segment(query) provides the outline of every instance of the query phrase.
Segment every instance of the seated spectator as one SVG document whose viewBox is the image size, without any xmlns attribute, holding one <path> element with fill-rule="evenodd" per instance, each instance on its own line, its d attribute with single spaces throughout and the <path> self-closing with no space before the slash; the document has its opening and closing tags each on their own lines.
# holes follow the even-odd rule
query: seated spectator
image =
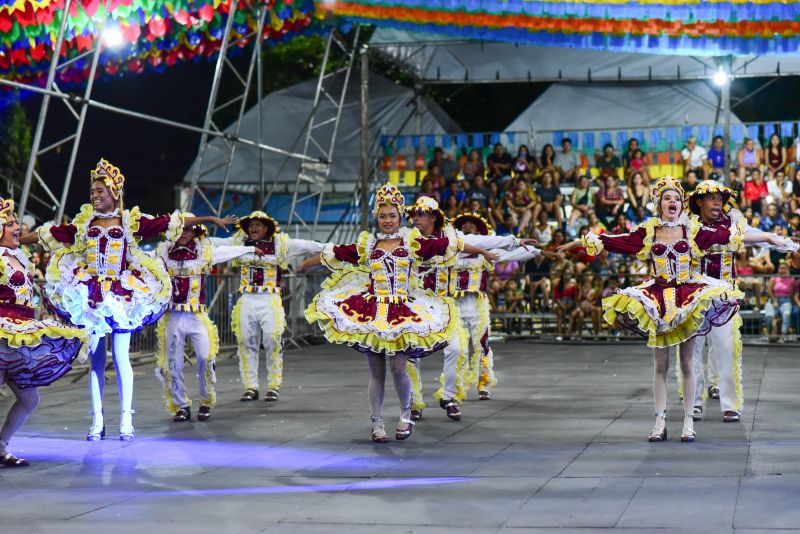
<svg viewBox="0 0 800 534">
<path fill-rule="evenodd" d="M 791 213 L 789 217 L 789 225 L 787 231 L 788 237 L 793 238 L 800 238 L 800 214 L 796 213 Z"/>
<path fill-rule="evenodd" d="M 422 182 L 420 190 L 416 195 L 415 198 L 419 198 L 421 196 L 426 196 L 434 199 L 441 203 L 441 197 L 438 191 L 434 187 L 434 182 L 430 180 L 424 179 Z"/>
<path fill-rule="evenodd" d="M 761 279 L 755 276 L 755 271 L 750 261 L 750 253 L 752 249 L 748 247 L 743 247 L 735 254 L 734 263 L 737 275 L 737 283 L 744 292 L 752 291 L 756 300 L 752 309 L 757 313 L 761 306 Z"/>
<path fill-rule="evenodd" d="M 586 218 L 589 212 L 593 211 L 595 203 L 594 194 L 590 187 L 590 181 L 588 176 L 581 175 L 571 195 L 570 202 L 572 209 L 567 226 L 567 230 L 572 234 L 572 230 L 579 218 Z"/>
<path fill-rule="evenodd" d="M 581 163 L 581 159 L 578 153 L 572 151 L 572 141 L 568 138 L 562 139 L 562 150 L 555 155 L 554 164 L 558 173 L 558 178 L 556 178 L 556 185 L 562 182 L 570 182 L 574 183 L 577 179 L 579 175 Z"/>
<path fill-rule="evenodd" d="M 718 135 L 713 138 L 712 142 L 712 146 L 707 155 L 708 159 L 709 172 L 716 176 L 715 180 L 722 181 L 725 174 L 725 157 L 724 138 Z"/>
<path fill-rule="evenodd" d="M 748 207 L 752 209 L 753 213 L 761 215 L 766 211 L 766 200 L 768 193 L 767 185 L 764 181 L 760 171 L 754 168 L 751 172 L 751 179 L 744 183 L 744 207 Z"/>
<path fill-rule="evenodd" d="M 491 200 L 494 196 L 492 189 L 485 184 L 484 177 L 481 175 L 477 175 L 472 178 L 472 186 L 470 189 L 468 198 L 478 200 L 480 204 L 480 208 L 484 210 L 488 209 Z"/>
<path fill-rule="evenodd" d="M 484 177 L 485 173 L 485 169 L 479 150 L 473 149 L 469 153 L 468 158 L 462 169 L 462 173 L 465 179 L 472 181 L 477 176 Z"/>
<path fill-rule="evenodd" d="M 505 282 L 505 302 L 504 311 L 507 313 L 520 313 L 524 312 L 524 299 L 525 299 L 523 290 L 520 288 L 516 279 L 512 278 Z"/>
<path fill-rule="evenodd" d="M 768 192 L 767 203 L 774 203 L 778 205 L 779 211 L 783 212 L 789 209 L 789 205 L 792 198 L 792 183 L 786 179 L 785 171 L 781 170 L 774 171 L 773 177 L 767 180 L 767 188 Z"/>
<path fill-rule="evenodd" d="M 491 216 L 490 211 L 481 207 L 479 200 L 472 198 L 466 202 L 466 206 L 465 211 L 477 213 L 482 217 L 488 221 L 491 221 Z M 493 227 L 496 227 L 497 225 L 492 224 Z"/>
<path fill-rule="evenodd" d="M 731 169 L 728 174 L 728 187 L 736 193 L 731 198 L 734 205 L 737 209 L 744 210 L 744 183 L 739 180 L 738 173 L 735 169 Z"/>
<path fill-rule="evenodd" d="M 441 195 L 443 202 L 447 203 L 451 197 L 454 197 L 456 201 L 456 206 L 461 209 L 464 207 L 466 199 L 466 192 L 462 188 L 460 182 L 451 182 L 444 190 Z"/>
<path fill-rule="evenodd" d="M 783 171 L 788 164 L 786 148 L 783 145 L 782 139 L 777 133 L 773 133 L 770 137 L 764 156 L 764 161 L 766 165 L 766 174 L 769 179 L 774 178 L 776 171 Z"/>
<path fill-rule="evenodd" d="M 618 169 L 622 168 L 622 163 L 615 153 L 613 145 L 611 143 L 607 143 L 603 148 L 603 152 L 596 162 L 596 166 L 600 172 L 601 175 L 606 176 L 611 176 L 609 175 L 617 176 Z"/>
<path fill-rule="evenodd" d="M 502 223 L 496 226 L 496 231 L 498 235 L 507 235 L 505 234 L 518 235 L 519 233 L 519 227 L 516 225 L 512 216 L 510 213 L 506 213 Z"/>
<path fill-rule="evenodd" d="M 538 216 L 538 220 L 533 229 L 532 236 L 537 241 L 537 245 L 540 249 L 550 243 L 552 239 L 553 227 L 550 225 L 548 215 L 543 211 L 541 211 Z"/>
<path fill-rule="evenodd" d="M 558 171 L 555 166 L 555 151 L 553 145 L 548 143 L 544 145 L 537 167 L 540 173 L 546 171 L 552 172 L 557 183 L 560 178 L 558 174 Z"/>
<path fill-rule="evenodd" d="M 528 228 L 531 221 L 537 216 L 542 207 L 537 201 L 536 195 L 525 179 L 520 177 L 514 180 L 511 189 L 506 197 L 506 204 L 509 215 L 511 215 L 513 221 L 513 225 L 518 227 L 520 235 L 528 235 Z"/>
<path fill-rule="evenodd" d="M 771 260 L 770 253 L 770 249 L 763 247 L 759 247 L 755 248 L 752 248 L 750 263 L 756 274 L 771 274 L 775 273 L 775 267 Z"/>
<path fill-rule="evenodd" d="M 778 265 L 787 258 L 787 253 L 781 251 L 773 248 L 769 249 L 770 261 L 773 265 Z M 778 224 L 774 224 L 769 231 L 778 235 L 782 237 L 788 237 L 787 228 Z"/>
<path fill-rule="evenodd" d="M 553 232 L 553 238 L 550 243 L 542 248 L 544 254 L 551 262 L 551 270 L 558 273 L 563 272 L 568 266 L 566 254 L 557 250 L 558 247 L 566 242 L 566 238 L 564 232 L 558 229 Z"/>
<path fill-rule="evenodd" d="M 622 161 L 625 172 L 625 178 L 628 182 L 635 172 L 641 172 L 646 185 L 648 185 L 650 180 L 649 169 L 649 159 L 640 146 L 638 139 L 632 137 L 628 142 L 627 147 L 622 156 Z"/>
<path fill-rule="evenodd" d="M 455 217 L 464 211 L 462 204 L 458 202 L 456 195 L 450 195 L 445 202 L 444 212 L 446 217 L 450 219 Z"/>
<path fill-rule="evenodd" d="M 572 250 L 569 257 L 574 265 L 575 267 L 575 271 L 579 274 L 585 271 L 593 262 L 597 260 L 598 256 L 591 256 L 584 247 L 579 247 Z M 585 236 L 589 231 L 589 226 L 582 226 L 579 231 L 579 238 Z"/>
<path fill-rule="evenodd" d="M 608 228 L 604 223 L 600 220 L 595 212 L 590 212 L 587 218 L 587 223 L 586 227 L 594 234 L 599 235 L 607 232 Z"/>
<path fill-rule="evenodd" d="M 494 273 L 496 277 L 504 283 L 511 278 L 516 278 L 520 271 L 520 264 L 516 261 L 509 261 L 507 262 L 496 262 L 494 268 Z"/>
<path fill-rule="evenodd" d="M 800 176 L 796 172 L 793 177 L 790 181 L 792 188 L 792 193 L 790 199 L 790 210 L 793 212 L 800 212 Z"/>
<path fill-rule="evenodd" d="M 553 299 L 557 325 L 557 335 L 556 339 L 560 341 L 565 337 L 571 336 L 578 310 L 577 309 L 578 287 L 572 272 L 568 270 L 563 273 L 563 276 L 555 275 L 551 278 L 551 283 L 553 287 Z M 565 319 L 567 324 L 566 331 L 564 327 Z"/>
<path fill-rule="evenodd" d="M 786 159 L 792 159 L 788 165 L 789 179 L 793 181 L 797 174 L 797 170 L 800 165 L 800 137 L 795 139 L 792 148 L 792 157 Z"/>
<path fill-rule="evenodd" d="M 522 173 L 526 178 L 530 180 L 533 178 L 536 168 L 536 160 L 529 152 L 527 145 L 519 145 L 518 152 L 514 164 L 517 172 Z"/>
<path fill-rule="evenodd" d="M 555 185 L 554 180 L 550 172 L 546 171 L 541 174 L 541 184 L 536 190 L 536 195 L 540 203 L 542 212 L 543 212 L 555 218 L 559 227 L 563 227 L 563 216 L 561 207 L 563 198 L 559 187 Z"/>
<path fill-rule="evenodd" d="M 594 282 L 594 275 L 590 270 L 582 274 L 579 288 L 578 307 L 581 313 L 576 319 L 576 332 L 578 335 L 582 334 L 585 316 L 590 316 L 593 328 L 592 333 L 594 336 L 598 336 L 600 332 L 601 322 L 601 308 L 599 305 L 599 292 Z"/>
<path fill-rule="evenodd" d="M 617 180 L 615 176 L 607 176 L 605 179 L 605 187 L 599 191 L 596 200 L 596 207 L 595 211 L 606 226 L 610 226 L 617 214 L 623 211 L 623 206 L 625 202 L 624 193 L 621 189 L 617 187 Z"/>
<path fill-rule="evenodd" d="M 633 215 L 630 219 L 631 225 L 639 225 L 644 223 L 650 215 L 643 206 L 638 206 Z"/>
<path fill-rule="evenodd" d="M 752 175 L 754 171 L 760 171 L 762 162 L 760 154 L 755 148 L 754 140 L 749 138 L 745 138 L 744 143 L 737 153 L 737 163 L 739 180 L 744 184 L 746 181 L 746 177 Z"/>
<path fill-rule="evenodd" d="M 698 183 L 698 176 L 695 170 L 689 170 L 685 175 L 682 181 L 683 187 L 686 194 L 688 194 L 695 191 Z"/>
<path fill-rule="evenodd" d="M 589 266 L 590 270 L 602 279 L 605 279 L 609 276 L 615 276 L 617 273 L 617 267 L 615 263 L 611 261 L 609 251 L 604 249 L 600 254 L 595 261 L 591 262 Z"/>
<path fill-rule="evenodd" d="M 624 213 L 618 214 L 610 231 L 611 234 L 622 234 L 630 232 L 631 227 L 629 221 Z"/>
<path fill-rule="evenodd" d="M 549 252 L 544 252 L 525 262 L 523 269 L 526 277 L 526 284 L 528 291 L 528 295 L 531 306 L 531 311 L 536 310 L 536 295 L 538 291 L 541 295 L 541 310 L 546 311 L 550 309 L 550 305 L 549 298 L 551 289 L 549 275 L 551 267 L 551 259 L 554 254 L 559 254 L 551 251 Z M 540 242 L 538 246 L 542 246 Z"/>
<path fill-rule="evenodd" d="M 504 146 L 500 143 L 496 143 L 492 154 L 487 157 L 488 176 L 490 180 L 502 183 L 511 179 L 512 168 L 514 163 L 513 159 L 505 150 Z"/>
<path fill-rule="evenodd" d="M 498 312 L 503 310 L 505 305 L 504 296 L 505 298 L 504 287 L 504 283 L 491 273 L 487 286 L 487 296 L 489 300 L 490 308 L 490 312 Z"/>
<path fill-rule="evenodd" d="M 636 209 L 641 206 L 646 207 L 650 194 L 648 189 L 644 182 L 643 176 L 641 172 L 634 172 L 629 179 L 627 190 L 627 201 L 628 203 L 626 212 L 629 219 L 633 219 Z"/>
<path fill-rule="evenodd" d="M 797 314 L 797 309 L 800 304 L 800 300 L 798 297 L 796 284 L 794 278 L 790 275 L 788 264 L 783 260 L 778 267 L 778 275 L 769 279 L 768 286 L 768 292 L 774 315 L 768 318 L 773 319 L 773 333 L 776 333 L 778 325 L 780 323 L 781 342 L 785 339 L 788 334 L 789 327 L 796 322 L 794 318 Z"/>
<path fill-rule="evenodd" d="M 682 149 L 681 154 L 684 170 L 684 177 L 691 170 L 695 171 L 697 177 L 701 180 L 707 175 L 706 170 L 708 163 L 706 150 L 698 144 L 696 137 L 690 136 L 686 141 L 686 146 Z"/>
<path fill-rule="evenodd" d="M 445 184 L 454 181 L 458 172 L 458 164 L 454 161 L 445 157 L 444 150 L 440 147 L 435 147 L 433 154 L 433 159 L 429 161 L 427 166 L 430 173 L 433 166 L 438 166 L 440 173 L 444 180 Z"/>
</svg>

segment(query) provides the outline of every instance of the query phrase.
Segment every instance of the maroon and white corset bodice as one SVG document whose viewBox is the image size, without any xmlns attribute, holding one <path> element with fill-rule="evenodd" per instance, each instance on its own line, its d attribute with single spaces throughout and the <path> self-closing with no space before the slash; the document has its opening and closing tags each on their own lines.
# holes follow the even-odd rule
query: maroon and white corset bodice
<svg viewBox="0 0 800 534">
<path fill-rule="evenodd" d="M 667 281 L 688 282 L 692 276 L 691 267 L 691 247 L 689 243 L 686 239 L 682 239 L 670 244 L 657 241 L 653 243 L 650 252 L 653 265 L 653 273 L 660 281 Z"/>
<path fill-rule="evenodd" d="M 371 296 L 382 302 L 399 302 L 404 301 L 408 298 L 412 264 L 410 249 L 402 244 L 390 252 L 376 247 L 369 253 L 370 289 Z"/>
<path fill-rule="evenodd" d="M 115 225 L 110 227 L 94 226 L 90 227 L 86 232 L 87 258 L 87 272 L 92 276 L 116 279 L 125 270 L 126 252 L 126 238 L 124 230 L 121 226 Z"/>
</svg>

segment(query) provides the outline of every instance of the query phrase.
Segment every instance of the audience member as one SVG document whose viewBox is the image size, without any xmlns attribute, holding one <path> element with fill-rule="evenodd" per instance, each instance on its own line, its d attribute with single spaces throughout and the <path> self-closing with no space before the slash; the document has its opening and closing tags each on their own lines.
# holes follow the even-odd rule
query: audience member
<svg viewBox="0 0 800 534">
<path fill-rule="evenodd" d="M 508 210 L 508 214 L 512 217 L 513 225 L 518 227 L 520 235 L 527 235 L 530 222 L 538 216 L 541 206 L 537 201 L 536 195 L 526 180 L 520 177 L 514 180 L 512 187 L 509 193 L 506 197 L 506 205 Z"/>
<path fill-rule="evenodd" d="M 560 184 L 560 181 L 570 182 L 574 183 L 577 179 L 579 174 L 581 163 L 581 159 L 578 153 L 572 151 L 572 141 L 568 138 L 562 139 L 562 150 L 555 155 L 554 164 L 558 172 L 558 177 L 555 182 Z"/>
<path fill-rule="evenodd" d="M 589 212 L 593 210 L 595 204 L 594 193 L 590 186 L 590 181 L 588 176 L 582 174 L 579 178 L 576 186 L 571 195 L 570 202 L 572 209 L 567 226 L 567 230 L 571 233 L 574 226 L 580 218 L 586 218 Z"/>
<path fill-rule="evenodd" d="M 552 174 L 548 171 L 544 171 L 541 175 L 541 184 L 536 190 L 536 195 L 538 200 L 541 204 L 541 210 L 551 216 L 555 218 L 559 227 L 563 226 L 562 200 L 563 198 L 560 188 L 554 182 Z"/>
<path fill-rule="evenodd" d="M 622 167 L 622 163 L 615 153 L 613 145 L 611 143 L 607 143 L 603 148 L 603 152 L 596 162 L 596 166 L 603 176 L 608 176 L 610 175 L 617 176 L 618 170 Z"/>
<path fill-rule="evenodd" d="M 504 147 L 501 143 L 495 143 L 493 152 L 487 158 L 487 166 L 489 170 L 488 175 L 491 180 L 501 183 L 511 179 L 511 174 L 514 161 L 512 157 L 507 153 Z"/>
<path fill-rule="evenodd" d="M 766 199 L 768 195 L 768 190 L 760 171 L 754 168 L 751 172 L 751 179 L 744 183 L 744 206 L 751 208 L 754 214 L 756 213 L 760 215 L 765 212 Z"/>
<path fill-rule="evenodd" d="M 761 156 L 755 148 L 754 140 L 749 138 L 745 138 L 743 146 L 739 150 L 737 154 L 737 163 L 739 180 L 743 183 L 746 183 L 747 176 L 752 175 L 755 170 L 760 172 L 761 164 Z"/>
<path fill-rule="evenodd" d="M 691 136 L 686 140 L 686 144 L 681 153 L 684 169 L 684 177 L 691 170 L 695 171 L 698 178 L 703 179 L 707 174 L 705 170 L 708 164 L 706 149 L 699 145 L 695 136 Z"/>
<path fill-rule="evenodd" d="M 617 187 L 617 177 L 608 175 L 605 179 L 605 187 L 598 192 L 596 199 L 596 212 L 605 225 L 609 226 L 618 213 L 623 212 L 623 206 L 625 202 L 624 193 L 621 189 Z"/>
<path fill-rule="evenodd" d="M 469 153 L 468 158 L 462 169 L 462 173 L 465 179 L 472 181 L 477 176 L 484 177 L 485 173 L 485 169 L 479 150 L 473 149 Z"/>
<path fill-rule="evenodd" d="M 773 178 L 777 171 L 783 171 L 787 164 L 787 151 L 783 144 L 781 137 L 777 133 L 773 133 L 769 139 L 767 148 L 764 155 L 764 161 L 766 165 L 766 173 L 768 178 Z"/>
<path fill-rule="evenodd" d="M 457 179 L 456 178 L 458 171 L 458 164 L 454 161 L 446 157 L 442 148 L 440 147 L 435 147 L 433 154 L 433 159 L 428 162 L 428 168 L 429 172 L 432 172 L 432 167 L 437 166 L 440 173 L 443 177 L 446 184 Z"/>
<path fill-rule="evenodd" d="M 724 138 L 718 135 L 713 138 L 711 147 L 707 154 L 709 171 L 712 175 L 716 176 L 716 180 L 721 181 L 725 175 L 724 169 L 725 167 L 725 157 Z"/>
</svg>

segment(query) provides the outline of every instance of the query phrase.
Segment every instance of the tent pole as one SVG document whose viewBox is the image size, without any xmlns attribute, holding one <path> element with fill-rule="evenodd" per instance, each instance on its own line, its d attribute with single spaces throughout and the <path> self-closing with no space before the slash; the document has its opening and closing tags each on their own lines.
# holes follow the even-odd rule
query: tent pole
<svg viewBox="0 0 800 534">
<path fill-rule="evenodd" d="M 726 176 L 720 177 L 720 181 L 724 184 L 728 184 L 729 172 L 732 167 L 732 162 L 730 144 L 731 114 L 731 97 L 730 92 L 732 80 L 730 79 L 722 86 L 721 93 L 723 112 L 725 159 L 724 167 Z M 731 69 L 731 63 L 732 57 L 728 55 L 722 58 L 723 71 L 730 77 Z"/>
<path fill-rule="evenodd" d="M 361 163 L 361 216 L 360 227 L 362 231 L 366 231 L 368 227 L 369 176 L 369 112 L 368 108 L 369 96 L 369 89 L 368 85 L 369 73 L 369 62 L 366 45 L 361 50 Z"/>
</svg>

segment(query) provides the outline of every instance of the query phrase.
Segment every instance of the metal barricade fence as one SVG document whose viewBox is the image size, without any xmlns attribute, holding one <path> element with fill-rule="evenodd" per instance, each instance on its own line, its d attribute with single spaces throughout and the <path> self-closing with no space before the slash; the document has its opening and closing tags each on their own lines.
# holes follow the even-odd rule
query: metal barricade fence
<svg viewBox="0 0 800 534">
<path fill-rule="evenodd" d="M 559 304 L 553 301 L 553 284 L 568 284 L 571 278 L 578 286 L 582 280 L 582 273 L 567 273 L 544 275 L 552 282 L 545 285 L 549 296 L 547 304 L 540 290 L 532 291 L 532 277 L 524 273 L 516 274 L 509 278 L 515 280 L 524 297 L 519 308 L 512 311 L 507 310 L 502 297 L 497 291 L 496 278 L 491 279 L 488 293 L 493 306 L 491 326 L 494 335 L 551 338 L 563 333 L 557 330 Z M 800 331 L 800 310 L 792 300 L 789 314 L 786 306 L 773 307 L 768 294 L 768 282 L 775 275 L 759 275 L 740 278 L 738 282 L 745 295 L 740 312 L 743 320 L 742 336 L 746 342 L 795 342 Z M 327 272 L 318 270 L 303 275 L 287 274 L 282 277 L 282 299 L 286 316 L 284 343 L 287 349 L 304 347 L 321 340 L 321 333 L 316 325 L 308 324 L 304 315 L 305 309 L 327 276 Z M 233 357 L 236 353 L 236 340 L 232 327 L 232 311 L 239 294 L 239 275 L 232 273 L 209 275 L 207 282 L 208 312 L 211 319 L 218 327 L 220 342 L 220 358 Z M 587 309 L 581 325 L 575 325 L 571 338 L 599 340 L 636 337 L 600 321 L 598 332 L 593 332 L 591 313 Z M 156 349 L 156 325 L 149 325 L 132 337 L 131 356 L 134 364 L 151 363 Z M 627 287 L 640 283 L 647 275 L 594 275 L 596 296 L 591 306 L 599 310 L 601 292 L 608 286 L 611 278 L 616 279 L 620 287 Z M 790 323 L 786 337 L 780 336 L 780 325 L 783 320 L 782 315 L 789 318 Z M 800 286 L 800 277 L 795 277 L 795 294 Z M 568 320 L 568 313 L 563 313 L 564 321 Z M 41 313 L 47 313 L 42 302 Z M 756 303 L 756 295 L 761 298 Z"/>
</svg>

